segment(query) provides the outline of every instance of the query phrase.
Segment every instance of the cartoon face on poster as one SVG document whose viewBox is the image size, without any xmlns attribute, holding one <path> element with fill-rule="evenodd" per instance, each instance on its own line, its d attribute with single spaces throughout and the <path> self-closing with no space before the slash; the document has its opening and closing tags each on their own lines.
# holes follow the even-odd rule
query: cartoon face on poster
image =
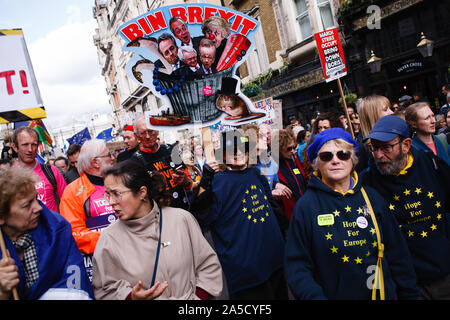
<svg viewBox="0 0 450 320">
<path fill-rule="evenodd" d="M 240 90 L 241 79 L 236 75 L 236 70 L 246 59 L 253 49 L 254 34 L 259 26 L 258 21 L 235 10 L 208 4 L 185 4 L 162 7 L 148 12 L 126 23 L 119 28 L 119 32 L 125 41 L 124 50 L 134 52 L 127 66 L 128 75 L 144 86 L 149 88 L 156 97 L 163 100 L 161 105 L 165 106 L 156 111 L 147 112 L 148 127 L 158 130 L 177 130 L 210 126 L 220 121 L 224 125 L 237 126 L 267 117 L 266 113 L 256 109 L 253 104 Z"/>
</svg>

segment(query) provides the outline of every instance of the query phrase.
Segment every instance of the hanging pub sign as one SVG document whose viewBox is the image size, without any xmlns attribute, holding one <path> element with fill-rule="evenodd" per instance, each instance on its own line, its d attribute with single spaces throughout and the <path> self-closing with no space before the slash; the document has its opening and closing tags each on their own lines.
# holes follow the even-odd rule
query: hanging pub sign
<svg viewBox="0 0 450 320">
<path fill-rule="evenodd" d="M 345 76 L 347 72 L 343 50 L 340 41 L 338 33 L 337 28 L 331 28 L 314 34 L 316 43 L 319 53 L 320 59 L 326 82 L 329 82 Z"/>
<path fill-rule="evenodd" d="M 10 29 L 6 30 L 0 30 L 0 68 L 0 124 L 4 123 L 25 121 L 46 118 L 46 114 L 40 94 L 30 58 L 25 41 L 22 29 Z"/>
<path fill-rule="evenodd" d="M 157 130 L 176 130 L 210 126 L 220 121 L 224 125 L 237 126 L 267 117 L 266 112 L 255 108 L 252 102 L 240 90 L 241 80 L 236 74 L 236 69 L 247 59 L 254 47 L 254 36 L 259 25 L 258 21 L 240 12 L 224 7 L 202 3 L 200 4 L 185 4 L 162 7 L 146 13 L 120 26 L 119 33 L 126 42 L 122 50 L 131 51 L 133 55 L 127 66 L 127 74 L 141 85 L 149 88 L 156 97 L 163 100 L 161 109 L 146 112 L 147 126 Z"/>
</svg>

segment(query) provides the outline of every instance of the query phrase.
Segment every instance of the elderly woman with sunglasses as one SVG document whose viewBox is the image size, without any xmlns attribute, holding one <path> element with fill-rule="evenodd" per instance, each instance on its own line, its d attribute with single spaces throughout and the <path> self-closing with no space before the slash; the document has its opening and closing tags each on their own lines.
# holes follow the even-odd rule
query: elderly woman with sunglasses
<svg viewBox="0 0 450 320">
<path fill-rule="evenodd" d="M 196 219 L 187 211 L 169 206 L 171 199 L 163 175 L 157 172 L 148 172 L 142 165 L 132 162 L 122 162 L 108 169 L 105 174 L 105 196 L 120 219 L 101 232 L 94 254 L 93 286 L 96 299 L 138 300 L 163 299 L 195 300 L 200 299 L 208 299 L 213 296 L 219 296 L 222 290 L 222 270 L 216 254 L 203 236 Z"/>
<path fill-rule="evenodd" d="M 388 206 L 380 195 L 370 188 L 363 188 L 354 169 L 357 161 L 357 143 L 351 138 L 350 134 L 339 128 L 334 128 L 324 131 L 314 137 L 314 141 L 307 149 L 314 171 L 308 185 L 308 189 L 296 205 L 287 238 L 285 261 L 286 277 L 291 290 L 297 299 L 415 299 L 420 295 L 416 287 L 416 279 L 409 251 Z"/>
</svg>

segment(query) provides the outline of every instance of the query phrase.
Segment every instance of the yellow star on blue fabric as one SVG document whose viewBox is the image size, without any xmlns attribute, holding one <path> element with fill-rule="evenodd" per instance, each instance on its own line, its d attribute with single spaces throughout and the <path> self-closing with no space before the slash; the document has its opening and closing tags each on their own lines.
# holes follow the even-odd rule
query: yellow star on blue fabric
<svg viewBox="0 0 450 320">
<path fill-rule="evenodd" d="M 421 188 L 417 188 L 416 187 L 415 192 L 418 196 L 421 192 L 422 194 Z"/>
<path fill-rule="evenodd" d="M 395 208 L 396 207 L 392 204 L 390 204 L 389 207 L 390 210 L 394 210 Z"/>
<path fill-rule="evenodd" d="M 433 196 L 434 198 L 434 196 L 433 192 L 428 192 L 427 197 L 429 197 L 430 200 Z"/>
<path fill-rule="evenodd" d="M 348 205 L 344 208 L 346 211 L 347 212 L 351 212 L 351 207 L 349 207 Z"/>
<path fill-rule="evenodd" d="M 406 195 L 410 195 L 410 190 L 406 189 L 405 190 L 403 193 Z"/>
<path fill-rule="evenodd" d="M 343 261 L 344 262 L 349 262 L 349 257 L 345 255 L 341 258 Z"/>
<path fill-rule="evenodd" d="M 336 210 L 332 212 L 335 216 L 339 216 L 340 212 L 340 210 L 339 212 L 336 208 Z"/>
<path fill-rule="evenodd" d="M 327 240 L 331 240 L 333 235 L 328 232 L 325 236 Z"/>
</svg>

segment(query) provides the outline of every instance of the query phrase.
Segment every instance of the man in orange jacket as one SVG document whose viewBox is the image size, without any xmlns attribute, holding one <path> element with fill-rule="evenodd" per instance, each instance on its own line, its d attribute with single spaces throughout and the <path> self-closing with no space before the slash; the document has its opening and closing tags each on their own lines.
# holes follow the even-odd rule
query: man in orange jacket
<svg viewBox="0 0 450 320">
<path fill-rule="evenodd" d="M 81 148 L 77 166 L 80 173 L 80 178 L 71 183 L 65 190 L 61 199 L 60 208 L 60 213 L 68 220 L 72 227 L 72 233 L 79 249 L 85 257 L 85 265 L 92 280 L 91 258 L 100 235 L 100 231 L 111 223 L 116 220 L 115 212 L 104 197 L 105 190 L 103 182 L 103 172 L 114 164 L 115 160 L 109 151 L 103 140 L 94 139 L 85 142 Z"/>
</svg>

